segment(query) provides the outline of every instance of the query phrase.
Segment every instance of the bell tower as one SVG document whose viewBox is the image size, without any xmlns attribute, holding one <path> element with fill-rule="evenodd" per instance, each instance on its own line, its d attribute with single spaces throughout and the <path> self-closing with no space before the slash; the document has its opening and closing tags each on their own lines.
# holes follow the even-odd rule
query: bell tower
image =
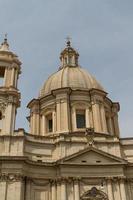
<svg viewBox="0 0 133 200">
<path fill-rule="evenodd" d="M 5 38 L 3 42 L 0 47 L 0 135 L 13 135 L 14 133 L 15 125 L 15 121 L 16 117 L 17 109 L 20 105 L 20 94 L 17 88 L 17 84 L 19 75 L 21 71 L 20 70 L 21 63 L 18 58 L 14 53 L 10 51 L 9 46 L 6 35 Z"/>
</svg>

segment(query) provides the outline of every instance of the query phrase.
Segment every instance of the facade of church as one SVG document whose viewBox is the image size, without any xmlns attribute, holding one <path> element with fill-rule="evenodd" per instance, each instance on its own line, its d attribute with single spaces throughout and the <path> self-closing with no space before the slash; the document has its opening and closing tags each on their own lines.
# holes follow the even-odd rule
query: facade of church
<svg viewBox="0 0 133 200">
<path fill-rule="evenodd" d="M 133 138 L 120 138 L 118 121 L 119 103 L 115 102 L 108 98 L 107 93 L 92 75 L 79 66 L 78 59 L 79 55 L 77 51 L 71 47 L 70 41 L 68 41 L 65 49 L 61 52 L 60 56 L 61 64 L 57 72 L 51 75 L 44 84 L 40 92 L 39 97 L 30 101 L 28 105 L 30 112 L 28 119 L 30 130 L 28 134 L 22 129 L 15 130 L 15 121 L 17 109 L 20 105 L 20 93 L 17 87 L 17 83 L 21 72 L 21 63 L 16 55 L 10 50 L 6 37 L 0 48 L 0 77 L 4 79 L 3 84 L 0 88 L 0 200 L 133 200 Z"/>
</svg>

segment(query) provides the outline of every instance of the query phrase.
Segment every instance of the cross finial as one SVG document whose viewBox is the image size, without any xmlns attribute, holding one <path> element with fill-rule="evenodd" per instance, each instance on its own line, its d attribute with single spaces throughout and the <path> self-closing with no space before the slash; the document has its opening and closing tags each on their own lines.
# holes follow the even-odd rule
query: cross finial
<svg viewBox="0 0 133 200">
<path fill-rule="evenodd" d="M 71 39 L 68 35 L 66 39 L 67 43 L 66 41 L 67 45 L 67 47 L 70 47 L 71 45 Z"/>
<path fill-rule="evenodd" d="M 7 35 L 9 34 L 5 33 L 4 38 L 4 42 L 7 42 Z"/>
<path fill-rule="evenodd" d="M 5 39 L 7 39 L 7 35 L 9 34 L 5 33 Z"/>
<path fill-rule="evenodd" d="M 0 50 L 5 51 L 9 51 L 9 45 L 7 41 L 7 32 L 4 36 L 4 40 L 2 44 L 1 45 Z"/>
</svg>

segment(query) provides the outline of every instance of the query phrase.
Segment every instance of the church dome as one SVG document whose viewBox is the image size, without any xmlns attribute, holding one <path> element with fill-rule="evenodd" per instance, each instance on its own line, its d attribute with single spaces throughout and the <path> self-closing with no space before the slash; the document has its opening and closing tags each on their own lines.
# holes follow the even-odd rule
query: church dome
<svg viewBox="0 0 133 200">
<path fill-rule="evenodd" d="M 67 43 L 67 47 L 61 52 L 60 60 L 61 58 L 61 66 L 58 71 L 51 75 L 44 84 L 40 92 L 40 97 L 46 96 L 52 92 L 52 90 L 69 87 L 73 90 L 89 90 L 94 88 L 100 90 L 104 91 L 103 87 L 99 84 L 97 80 L 88 72 L 84 69 L 79 66 L 78 63 L 78 58 L 79 54 L 70 46 L 70 41 L 68 41 Z"/>
</svg>

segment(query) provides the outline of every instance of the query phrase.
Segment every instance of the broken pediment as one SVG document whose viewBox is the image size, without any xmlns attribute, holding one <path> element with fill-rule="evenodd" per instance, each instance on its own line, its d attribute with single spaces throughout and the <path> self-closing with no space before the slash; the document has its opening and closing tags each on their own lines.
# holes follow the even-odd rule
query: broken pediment
<svg viewBox="0 0 133 200">
<path fill-rule="evenodd" d="M 108 164 L 106 165 L 111 164 L 125 164 L 126 162 L 126 161 L 120 158 L 115 156 L 102 151 L 97 149 L 93 147 L 89 147 L 85 149 L 71 155 L 60 160 L 62 164 L 63 163 L 64 163 L 68 164 L 66 163 L 77 164 L 91 164 L 89 165 L 98 164 Z"/>
</svg>

